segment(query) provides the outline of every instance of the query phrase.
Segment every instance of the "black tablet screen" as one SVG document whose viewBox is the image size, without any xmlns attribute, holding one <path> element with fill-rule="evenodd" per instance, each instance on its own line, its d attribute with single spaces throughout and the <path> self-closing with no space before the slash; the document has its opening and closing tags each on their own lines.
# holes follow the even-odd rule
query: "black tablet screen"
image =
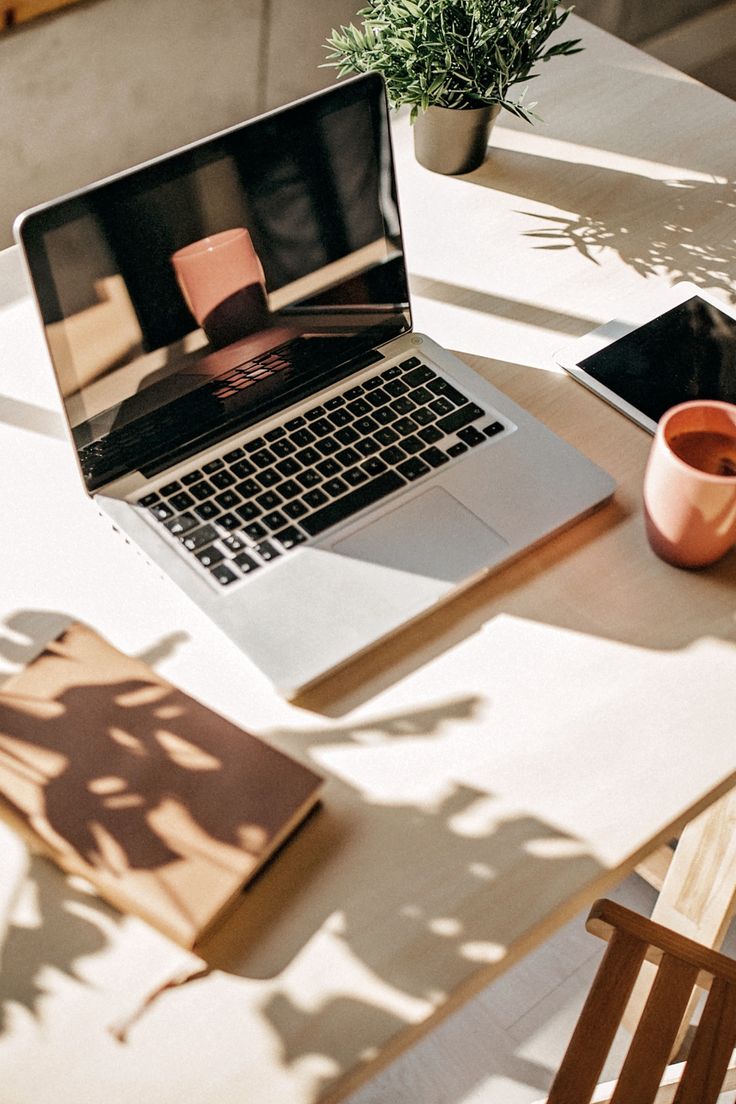
<svg viewBox="0 0 736 1104">
<path fill-rule="evenodd" d="M 580 366 L 591 376 L 655 422 L 673 405 L 692 399 L 719 399 L 736 403 L 736 321 L 699 297 L 695 296 L 579 362 Z"/>
</svg>

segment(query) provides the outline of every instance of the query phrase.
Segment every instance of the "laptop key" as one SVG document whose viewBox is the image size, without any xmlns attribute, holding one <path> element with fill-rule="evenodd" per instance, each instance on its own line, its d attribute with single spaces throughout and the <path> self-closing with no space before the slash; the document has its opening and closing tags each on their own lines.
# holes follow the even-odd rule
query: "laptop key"
<svg viewBox="0 0 736 1104">
<path fill-rule="evenodd" d="M 327 481 L 323 486 L 324 492 L 331 497 L 336 497 L 349 489 L 347 485 L 341 478 L 334 478 Z"/>
<path fill-rule="evenodd" d="M 194 470 L 181 477 L 181 481 L 183 485 L 188 486 L 200 480 L 202 476 L 201 470 Z"/>
<path fill-rule="evenodd" d="M 377 478 L 365 483 L 349 493 L 335 500 L 301 520 L 300 525 L 311 536 L 315 536 L 332 526 L 346 519 L 360 510 L 377 502 L 391 493 L 406 485 L 406 481 L 395 471 L 389 470 Z"/>
<path fill-rule="evenodd" d="M 251 458 L 253 462 L 257 467 L 262 469 L 267 467 L 274 463 L 276 458 L 272 452 L 268 448 L 263 448 L 251 454 Z"/>
<path fill-rule="evenodd" d="M 300 429 L 294 432 L 291 439 L 296 446 L 301 448 L 312 443 L 315 439 L 314 435 L 310 430 L 306 429 Z"/>
<path fill-rule="evenodd" d="M 237 461 L 245 455 L 243 448 L 236 447 L 236 448 L 223 455 L 223 459 L 230 464 Z"/>
<path fill-rule="evenodd" d="M 486 436 L 490 437 L 502 432 L 504 428 L 503 424 L 498 421 L 496 421 L 485 427 L 484 427 L 483 431 Z"/>
<path fill-rule="evenodd" d="M 414 388 L 436 378 L 436 374 L 427 366 L 420 363 L 412 370 L 407 372 L 404 376 L 404 380 L 410 388 Z"/>
<path fill-rule="evenodd" d="M 429 383 L 427 389 L 433 392 L 433 396 L 441 395 L 449 400 L 455 405 L 459 406 L 463 405 L 469 401 L 466 395 L 465 395 L 443 378 L 439 377 Z"/>
<path fill-rule="evenodd" d="M 383 426 L 387 425 L 393 422 L 398 418 L 398 414 L 389 406 L 385 406 L 373 411 L 373 416 L 378 423 Z"/>
<path fill-rule="evenodd" d="M 184 546 L 192 552 L 214 541 L 218 535 L 215 529 L 210 525 L 204 525 L 198 529 L 191 531 L 182 538 Z"/>
<path fill-rule="evenodd" d="M 210 474 L 218 471 L 224 467 L 224 463 L 222 459 L 217 458 L 203 465 L 202 471 L 206 474 Z"/>
<path fill-rule="evenodd" d="M 448 455 L 435 446 L 426 449 L 420 454 L 420 458 L 431 467 L 436 468 L 448 462 Z"/>
<path fill-rule="evenodd" d="M 280 484 L 278 492 L 282 499 L 291 499 L 301 494 L 303 489 L 294 479 L 288 479 Z"/>
<path fill-rule="evenodd" d="M 267 536 L 267 530 L 258 522 L 254 522 L 244 527 L 243 531 L 247 537 L 253 541 L 258 541 Z"/>
<path fill-rule="evenodd" d="M 437 424 L 438 428 L 445 434 L 454 433 L 470 423 L 485 415 L 485 411 L 476 404 L 471 402 L 457 409 L 452 413 L 440 418 Z"/>
<path fill-rule="evenodd" d="M 255 558 L 246 552 L 242 552 L 234 558 L 234 562 L 245 576 L 246 575 L 258 569 L 261 565 Z"/>
<path fill-rule="evenodd" d="M 273 442 L 285 436 L 286 430 L 281 426 L 277 426 L 263 434 L 267 442 Z"/>
<path fill-rule="evenodd" d="M 183 511 L 194 505 L 194 499 L 188 494 L 182 491 L 172 496 L 170 500 L 170 504 L 176 511 Z"/>
<path fill-rule="evenodd" d="M 435 425 L 429 425 L 419 431 L 418 435 L 426 444 L 431 445 L 438 441 L 443 437 L 443 433 L 438 430 Z"/>
<path fill-rule="evenodd" d="M 412 419 L 420 425 L 425 426 L 437 419 L 435 413 L 426 407 L 421 407 L 412 413 Z"/>
<path fill-rule="evenodd" d="M 486 438 L 475 426 L 471 425 L 460 430 L 457 435 L 459 439 L 469 446 L 474 447 L 484 442 Z"/>
<path fill-rule="evenodd" d="M 305 426 L 306 422 L 304 416 L 298 416 L 289 420 L 285 424 L 285 428 L 289 431 L 298 430 Z"/>
<path fill-rule="evenodd" d="M 287 524 L 287 519 L 280 511 L 274 511 L 265 515 L 264 515 L 261 521 L 269 530 L 274 531 L 281 528 Z"/>
<path fill-rule="evenodd" d="M 374 456 L 371 457 L 360 466 L 370 475 L 373 476 L 384 473 L 387 469 L 386 465 L 379 457 Z"/>
<path fill-rule="evenodd" d="M 285 438 L 271 443 L 271 450 L 277 457 L 281 458 L 290 456 L 296 449 L 296 447 L 291 440 Z"/>
<path fill-rule="evenodd" d="M 406 452 L 412 455 L 422 451 L 425 447 L 424 442 L 419 439 L 416 435 L 411 435 L 401 440 L 401 446 L 404 450 Z"/>
<path fill-rule="evenodd" d="M 223 561 L 224 559 L 224 553 L 214 545 L 210 547 L 196 551 L 195 556 L 204 567 L 211 567 Z"/>
<path fill-rule="evenodd" d="M 399 376 L 401 372 L 400 366 L 394 365 L 382 373 L 382 378 L 385 380 L 392 380 Z"/>
<path fill-rule="evenodd" d="M 343 445 L 350 445 L 359 439 L 359 434 L 353 426 L 347 426 L 337 430 L 334 435 L 337 440 Z"/>
<path fill-rule="evenodd" d="M 342 470 L 340 463 L 337 462 L 337 457 L 328 457 L 317 464 L 317 468 L 324 478 L 328 478 L 336 475 Z M 358 454 L 356 454 L 357 459 Z"/>
<path fill-rule="evenodd" d="M 165 497 L 169 497 L 181 489 L 181 485 L 177 480 L 159 488 L 159 493 Z"/>
<path fill-rule="evenodd" d="M 249 461 L 245 459 L 241 459 L 232 465 L 231 470 L 234 475 L 239 479 L 242 479 L 253 474 L 255 470 L 254 465 Z"/>
<path fill-rule="evenodd" d="M 305 541 L 306 537 L 304 533 L 295 526 L 290 526 L 274 533 L 273 537 L 287 550 Z"/>
<path fill-rule="evenodd" d="M 368 476 L 360 467 L 353 467 L 343 472 L 343 477 L 350 486 L 357 486 L 366 481 Z"/>
<path fill-rule="evenodd" d="M 379 451 L 380 446 L 377 441 L 370 437 L 368 437 L 355 443 L 355 449 L 363 456 L 370 456 Z"/>
<path fill-rule="evenodd" d="M 216 565 L 210 569 L 212 575 L 220 585 L 224 586 L 228 585 L 237 580 L 237 576 L 233 570 L 224 562 Z"/>
<path fill-rule="evenodd" d="M 448 447 L 447 452 L 450 457 L 454 458 L 468 451 L 468 446 L 461 442 L 456 442 Z"/>
<path fill-rule="evenodd" d="M 315 464 L 322 459 L 322 454 L 314 448 L 310 446 L 308 446 L 297 453 L 295 459 L 306 468 Z"/>
<path fill-rule="evenodd" d="M 303 501 L 310 507 L 316 508 L 328 502 L 329 500 L 327 495 L 318 487 L 307 492 L 303 497 Z"/>
<path fill-rule="evenodd" d="M 162 502 L 158 502 L 149 508 L 151 513 L 158 521 L 165 521 L 173 516 L 175 511 L 167 504 Z"/>
<path fill-rule="evenodd" d="M 151 492 L 140 499 L 137 504 L 142 507 L 147 508 L 149 507 L 158 501 L 158 494 L 155 492 Z"/>
<path fill-rule="evenodd" d="M 181 535 L 198 526 L 200 523 L 196 517 L 189 513 L 185 513 L 169 519 L 164 522 L 165 527 L 175 536 Z"/>
<path fill-rule="evenodd" d="M 380 457 L 386 464 L 392 466 L 397 464 L 406 458 L 406 453 L 398 446 L 390 446 L 381 452 Z"/>
<path fill-rule="evenodd" d="M 232 509 L 241 501 L 240 496 L 230 489 L 229 489 L 216 496 L 215 500 L 220 507 L 225 510 L 228 511 Z"/>
<path fill-rule="evenodd" d="M 246 545 L 234 532 L 224 537 L 221 542 L 230 552 L 234 554 L 246 549 Z"/>
<path fill-rule="evenodd" d="M 242 521 L 247 523 L 254 520 L 256 517 L 260 516 L 261 509 L 255 502 L 250 501 L 237 508 L 237 514 L 241 519 Z"/>
<path fill-rule="evenodd" d="M 414 356 L 410 358 L 401 362 L 400 363 L 400 367 L 406 370 L 419 366 L 421 362 L 418 357 Z"/>
<path fill-rule="evenodd" d="M 249 498 L 253 497 L 261 492 L 262 488 L 261 484 L 254 479 L 249 478 L 244 480 L 236 485 L 235 490 L 244 498 Z"/>
<path fill-rule="evenodd" d="M 321 476 L 317 471 L 311 468 L 309 468 L 297 475 L 296 480 L 301 485 L 303 489 L 307 489 L 313 487 L 321 481 Z"/>
<path fill-rule="evenodd" d="M 262 487 L 268 488 L 277 484 L 282 478 L 281 473 L 275 468 L 267 468 L 256 475 L 256 479 Z"/>
<path fill-rule="evenodd" d="M 211 478 L 211 482 L 218 490 L 223 490 L 233 485 L 237 478 L 227 470 L 223 470 L 215 473 Z"/>
<path fill-rule="evenodd" d="M 419 457 L 415 456 L 398 465 L 398 471 L 408 480 L 412 481 L 419 478 L 423 475 L 428 473 L 431 469 L 428 465 L 423 462 Z"/>
<path fill-rule="evenodd" d="M 267 491 L 257 496 L 256 500 L 257 504 L 264 510 L 272 510 L 281 504 L 282 500 L 279 495 L 279 494 L 273 491 Z"/>
<path fill-rule="evenodd" d="M 316 447 L 324 456 L 329 456 L 340 450 L 340 443 L 330 436 L 331 437 L 326 437 L 316 443 Z"/>
<path fill-rule="evenodd" d="M 263 541 L 256 545 L 255 550 L 262 559 L 267 562 L 277 558 L 280 554 L 279 550 L 269 541 Z"/>
<path fill-rule="evenodd" d="M 283 512 L 294 521 L 304 516 L 309 511 L 301 500 L 295 499 L 286 503 L 283 507 Z"/>
<path fill-rule="evenodd" d="M 216 523 L 218 527 L 227 532 L 239 529 L 243 523 L 234 513 L 227 513 L 216 519 Z"/>
<path fill-rule="evenodd" d="M 199 502 L 211 497 L 215 495 L 215 488 L 206 480 L 202 480 L 190 486 L 189 491 Z"/>
</svg>

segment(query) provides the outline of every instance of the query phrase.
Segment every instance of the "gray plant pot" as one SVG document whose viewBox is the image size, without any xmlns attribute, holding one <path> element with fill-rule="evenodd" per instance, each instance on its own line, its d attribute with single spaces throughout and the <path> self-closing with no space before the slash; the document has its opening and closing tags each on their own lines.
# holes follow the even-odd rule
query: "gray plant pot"
<svg viewBox="0 0 736 1104">
<path fill-rule="evenodd" d="M 434 172 L 453 175 L 467 173 L 480 166 L 485 159 L 491 128 L 500 111 L 500 104 L 464 109 L 437 107 L 433 106 L 418 115 L 414 123 L 414 143 L 415 155 L 419 163 Z"/>
</svg>

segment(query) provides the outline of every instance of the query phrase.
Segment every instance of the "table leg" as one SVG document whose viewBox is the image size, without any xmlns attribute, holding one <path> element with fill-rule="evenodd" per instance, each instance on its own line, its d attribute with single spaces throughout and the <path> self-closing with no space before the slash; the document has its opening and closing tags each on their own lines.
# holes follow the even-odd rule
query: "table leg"
<svg viewBox="0 0 736 1104">
<path fill-rule="evenodd" d="M 720 948 L 731 920 L 736 910 L 736 790 L 732 790 L 683 828 L 662 883 L 651 919 L 715 950 Z M 645 962 L 623 1018 L 624 1026 L 633 1032 L 647 998 L 656 969 Z M 686 1013 L 673 1050 L 675 1055 L 685 1036 L 697 1000 L 695 996 Z"/>
</svg>

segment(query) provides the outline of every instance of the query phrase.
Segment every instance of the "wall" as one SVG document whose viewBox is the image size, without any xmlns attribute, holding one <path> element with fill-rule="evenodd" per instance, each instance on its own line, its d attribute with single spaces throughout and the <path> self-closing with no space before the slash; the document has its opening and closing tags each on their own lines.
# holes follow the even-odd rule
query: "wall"
<svg viewBox="0 0 736 1104">
<path fill-rule="evenodd" d="M 717 6 L 722 0 L 575 0 L 574 7 L 578 15 L 632 43 L 639 43 L 672 27 L 676 24 L 705 10 Z M 563 0 L 563 6 L 572 6 L 567 0 Z"/>
<path fill-rule="evenodd" d="M 91 0 L 0 35 L 0 249 L 12 243 L 12 220 L 23 208 L 65 192 L 204 135 L 334 81 L 334 71 L 319 69 L 324 54 L 322 43 L 333 26 L 350 21 L 360 4 L 353 0 L 117 0 Z"/>
</svg>

